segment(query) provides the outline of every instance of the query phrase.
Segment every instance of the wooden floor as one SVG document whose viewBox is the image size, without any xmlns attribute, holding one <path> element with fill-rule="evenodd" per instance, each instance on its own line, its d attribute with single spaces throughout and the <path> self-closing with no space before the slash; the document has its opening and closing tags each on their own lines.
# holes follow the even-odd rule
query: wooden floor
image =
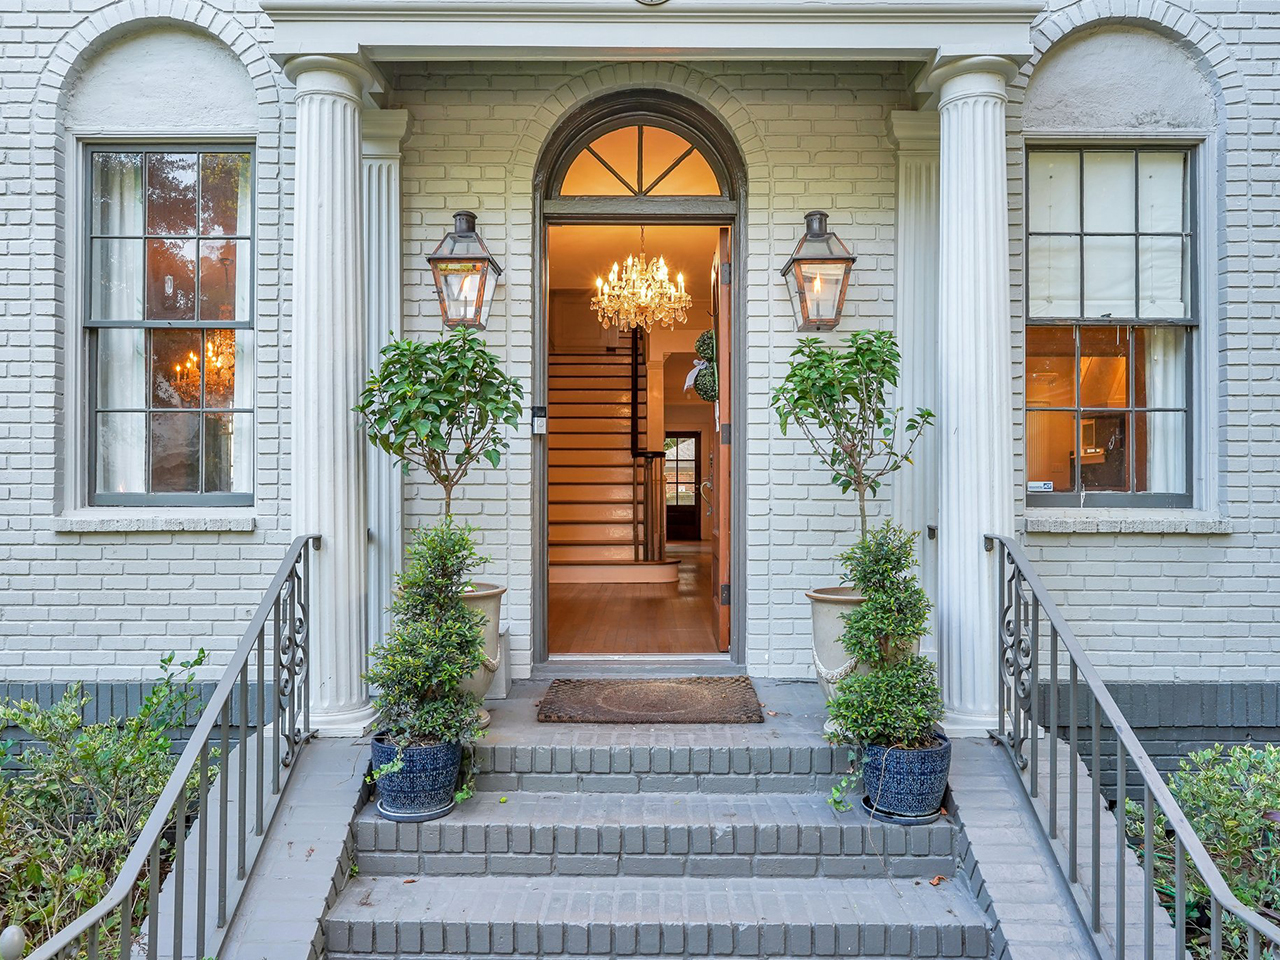
<svg viewBox="0 0 1280 960">
<path fill-rule="evenodd" d="M 717 654 L 716 646 L 710 543 L 668 543 L 667 558 L 681 560 L 677 584 L 549 584 L 549 653 L 554 654 Z"/>
</svg>

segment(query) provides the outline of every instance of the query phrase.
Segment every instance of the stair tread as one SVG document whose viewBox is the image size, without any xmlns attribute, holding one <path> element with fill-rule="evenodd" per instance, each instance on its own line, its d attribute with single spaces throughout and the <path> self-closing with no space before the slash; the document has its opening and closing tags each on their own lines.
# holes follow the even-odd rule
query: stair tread
<svg viewBox="0 0 1280 960">
<path fill-rule="evenodd" d="M 410 884 L 398 877 L 380 878 L 359 876 L 349 882 L 328 916 L 328 921 L 378 921 L 420 925 L 445 923 L 622 924 L 653 922 L 672 924 L 790 925 L 879 924 L 919 927 L 971 927 L 985 935 L 986 920 L 964 886 L 952 880 L 933 886 L 916 880 L 885 878 L 822 879 L 756 878 L 523 876 L 418 876 Z"/>
</svg>

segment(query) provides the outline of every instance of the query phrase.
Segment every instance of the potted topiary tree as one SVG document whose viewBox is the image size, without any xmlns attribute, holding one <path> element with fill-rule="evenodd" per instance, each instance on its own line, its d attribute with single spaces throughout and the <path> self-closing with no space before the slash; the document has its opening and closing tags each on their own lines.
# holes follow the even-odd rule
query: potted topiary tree
<svg viewBox="0 0 1280 960">
<path fill-rule="evenodd" d="M 874 817 L 928 823 L 938 816 L 947 781 L 951 751 L 950 741 L 936 726 L 944 715 L 934 662 L 918 653 L 918 643 L 927 630 L 930 603 L 914 572 L 916 535 L 888 522 L 872 531 L 843 556 L 848 580 L 864 599 L 846 614 L 842 644 L 858 668 L 838 681 L 829 706 L 833 728 L 830 739 L 860 745 L 864 803 Z M 832 800 L 841 810 L 847 806 L 845 796 L 852 786 L 846 777 L 836 789 Z"/>
<path fill-rule="evenodd" d="M 391 632 L 372 652 L 372 665 L 365 678 L 379 691 L 374 701 L 379 727 L 372 741 L 373 773 L 379 791 L 378 812 L 386 819 L 407 823 L 444 817 L 468 790 L 459 783 L 463 751 L 480 732 L 480 700 L 465 684 L 485 660 L 483 615 L 464 602 L 470 574 L 483 560 L 476 553 L 470 527 L 460 527 L 447 515 L 436 527 L 415 531 L 392 605 L 393 625 Z"/>
<path fill-rule="evenodd" d="M 458 327 L 432 343 L 408 339 L 395 340 L 382 349 L 380 366 L 371 372 L 356 409 L 365 422 L 367 435 L 374 445 L 397 459 L 407 471 L 410 464 L 422 467 L 443 492 L 445 520 L 452 518 L 453 495 L 472 467 L 483 461 L 497 467 L 509 445 L 504 429 L 519 427 L 524 393 L 518 381 L 502 372 L 501 362 L 472 328 Z M 479 582 L 468 589 L 464 602 L 484 614 L 485 658 L 464 687 L 483 701 L 500 665 L 499 619 L 504 586 Z M 489 723 L 488 713 L 482 710 L 482 727 Z"/>
<path fill-rule="evenodd" d="M 900 357 L 896 339 L 891 332 L 859 330 L 844 338 L 843 346 L 828 344 L 817 338 L 802 338 L 792 353 L 789 369 L 771 399 L 784 436 L 791 424 L 799 428 L 831 475 L 831 481 L 842 493 L 857 492 L 861 538 L 868 537 L 867 499 L 876 495 L 886 477 L 911 462 L 911 454 L 923 431 L 934 420 L 933 412 L 921 407 L 900 425 L 902 410 L 890 407 L 889 394 L 899 381 Z M 861 601 L 856 591 L 847 586 L 817 587 L 806 593 L 811 602 L 814 664 L 826 698 L 834 696 L 836 683 L 856 667 L 842 646 L 843 618 Z"/>
</svg>

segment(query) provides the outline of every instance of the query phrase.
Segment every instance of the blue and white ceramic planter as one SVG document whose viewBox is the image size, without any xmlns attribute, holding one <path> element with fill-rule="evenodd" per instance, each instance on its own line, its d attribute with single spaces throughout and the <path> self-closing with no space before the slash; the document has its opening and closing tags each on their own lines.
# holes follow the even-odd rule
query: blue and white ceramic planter
<svg viewBox="0 0 1280 960">
<path fill-rule="evenodd" d="M 376 807 L 382 818 L 397 822 L 420 822 L 437 819 L 448 814 L 454 807 L 454 796 L 461 766 L 461 746 L 456 743 L 425 746 L 411 746 L 403 749 L 403 767 L 398 771 L 377 777 L 378 799 Z M 372 761 L 375 770 L 396 759 L 397 747 L 378 734 L 372 741 Z"/>
<path fill-rule="evenodd" d="M 864 744 L 862 769 L 864 789 L 872 812 L 907 818 L 936 818 L 941 807 L 947 783 L 951 757 L 951 742 L 944 734 L 935 732 L 937 743 L 931 747 L 913 750 Z"/>
</svg>

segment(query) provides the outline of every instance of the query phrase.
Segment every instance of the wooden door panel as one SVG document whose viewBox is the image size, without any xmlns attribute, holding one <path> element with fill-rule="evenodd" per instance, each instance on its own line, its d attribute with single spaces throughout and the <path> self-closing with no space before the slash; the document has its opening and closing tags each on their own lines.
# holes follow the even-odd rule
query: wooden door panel
<svg viewBox="0 0 1280 960">
<path fill-rule="evenodd" d="M 731 510 L 731 448 L 728 442 L 732 407 L 731 348 L 732 323 L 730 238 L 728 228 L 721 228 L 714 268 L 713 317 L 716 332 L 718 392 L 717 411 L 717 436 L 710 439 L 712 443 L 713 557 L 713 585 L 717 615 L 718 646 L 721 651 L 729 651 L 731 635 L 730 600 L 731 540 L 730 518 Z"/>
</svg>

